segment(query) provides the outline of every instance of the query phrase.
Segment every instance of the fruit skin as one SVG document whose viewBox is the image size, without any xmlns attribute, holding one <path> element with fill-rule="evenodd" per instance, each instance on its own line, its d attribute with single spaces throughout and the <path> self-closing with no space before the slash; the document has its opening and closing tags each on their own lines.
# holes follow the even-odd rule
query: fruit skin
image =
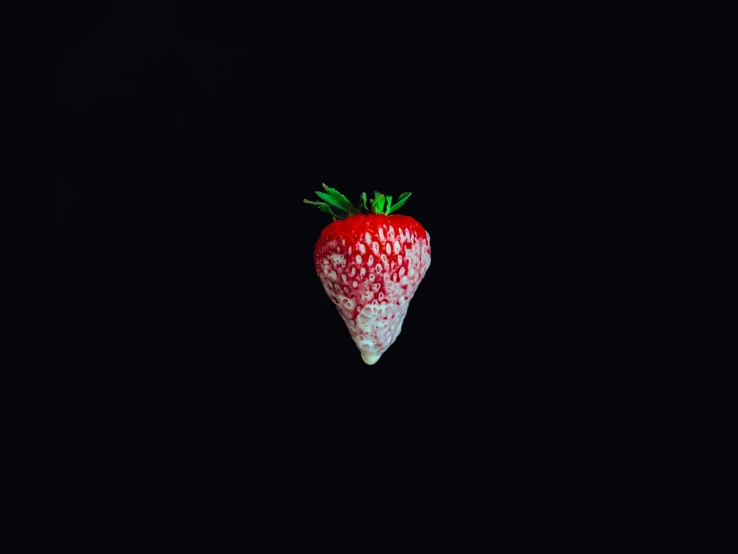
<svg viewBox="0 0 738 554">
<path fill-rule="evenodd" d="M 337 308 L 366 364 L 373 365 L 395 341 L 400 333 L 411 300 L 430 266 L 431 258 L 430 235 L 413 217 L 397 214 L 358 214 L 333 222 L 323 229 L 314 249 L 315 268 L 327 294 Z"/>
</svg>

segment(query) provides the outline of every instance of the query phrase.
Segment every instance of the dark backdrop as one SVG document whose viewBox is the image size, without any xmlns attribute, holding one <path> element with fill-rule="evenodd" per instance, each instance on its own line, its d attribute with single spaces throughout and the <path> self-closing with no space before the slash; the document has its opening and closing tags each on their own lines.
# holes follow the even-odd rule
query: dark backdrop
<svg viewBox="0 0 738 554">
<path fill-rule="evenodd" d="M 155 2 L 143 8 L 117 1 L 91 10 L 65 9 L 52 37 L 53 185 L 48 214 L 52 224 L 61 349 L 82 367 L 105 367 L 111 383 L 151 383 L 163 388 L 198 381 L 224 391 L 260 390 L 244 384 L 284 382 L 288 394 L 334 390 L 366 393 L 376 387 L 417 399 L 420 390 L 517 399 L 582 379 L 573 368 L 590 363 L 609 363 L 612 351 L 591 352 L 599 331 L 590 323 L 604 293 L 591 284 L 610 269 L 595 258 L 602 247 L 586 225 L 602 216 L 603 188 L 613 179 L 617 168 L 602 160 L 604 148 L 593 128 L 618 105 L 602 108 L 597 91 L 607 84 L 595 69 L 606 62 L 607 52 L 590 50 L 587 36 L 574 37 L 547 24 L 545 15 L 447 13 L 442 9 L 326 14 L 314 8 L 279 10 L 193 7 L 183 2 Z M 433 262 L 411 305 L 401 336 L 375 367 L 366 367 L 314 272 L 311 249 L 330 217 L 304 204 L 324 182 L 356 200 L 361 192 L 414 193 L 402 212 L 419 220 L 432 236 Z M 477 409 L 485 403 L 461 402 Z M 551 365 L 568 369 L 552 374 Z"/>
<path fill-rule="evenodd" d="M 599 460 L 617 458 L 608 429 L 631 407 L 619 405 L 615 393 L 625 387 L 622 368 L 635 362 L 618 352 L 629 334 L 608 315 L 624 290 L 609 279 L 623 269 L 611 261 L 617 249 L 600 230 L 604 216 L 623 194 L 616 125 L 624 104 L 600 92 L 620 86 L 599 68 L 609 67 L 607 47 L 594 48 L 604 20 L 595 18 L 586 26 L 553 24 L 552 13 L 450 12 L 444 7 L 412 9 L 286 7 L 227 9 L 177 2 L 150 2 L 145 9 L 123 1 L 85 9 L 63 6 L 51 36 L 52 186 L 45 212 L 53 228 L 51 343 L 43 345 L 55 363 L 37 385 L 59 409 L 42 424 L 59 443 L 50 460 L 77 444 L 96 453 L 83 472 L 149 497 L 153 489 L 186 505 L 204 478 L 217 490 L 238 491 L 236 504 L 260 484 L 270 489 L 255 511 L 265 515 L 284 509 L 284 497 L 303 518 L 319 499 L 342 507 L 370 497 L 390 512 L 420 502 L 447 528 L 455 512 L 469 527 L 511 517 L 522 526 L 531 505 L 553 515 L 581 482 L 583 507 L 597 491 Z M 324 182 L 356 200 L 361 192 L 414 193 L 402 212 L 416 218 L 431 233 L 432 265 L 412 302 L 399 339 L 375 366 L 366 366 L 315 274 L 311 251 L 329 217 L 304 203 Z M 601 474 L 618 487 L 622 467 Z M 324 483 L 343 491 L 326 495 Z M 465 530 L 450 537 L 455 547 Z"/>
<path fill-rule="evenodd" d="M 94 12 L 79 12 L 59 35 L 52 76 L 56 142 L 53 214 L 60 268 L 74 276 L 74 292 L 90 302 L 88 328 L 138 357 L 150 348 L 170 365 L 244 368 L 367 371 L 315 275 L 311 260 L 313 244 L 330 217 L 302 203 L 325 183 L 356 200 L 361 192 L 414 193 L 404 212 L 417 218 L 430 231 L 438 256 L 411 309 L 401 338 L 374 371 L 424 371 L 450 362 L 467 347 L 463 329 L 473 326 L 469 321 L 453 321 L 454 304 L 474 303 L 489 292 L 469 285 L 472 278 L 453 259 L 452 220 L 466 244 L 475 241 L 476 222 L 464 222 L 461 214 L 492 200 L 472 193 L 465 158 L 488 152 L 488 129 L 473 123 L 484 115 L 466 105 L 480 95 L 474 84 L 487 69 L 464 57 L 465 46 L 450 43 L 436 25 L 399 13 L 390 18 L 372 14 L 340 21 L 313 12 L 286 16 L 254 10 L 197 9 L 174 3 L 154 3 L 144 9 L 120 3 Z M 486 180 L 484 175 L 474 175 L 475 187 Z M 472 259 L 462 264 L 473 271 Z"/>
</svg>

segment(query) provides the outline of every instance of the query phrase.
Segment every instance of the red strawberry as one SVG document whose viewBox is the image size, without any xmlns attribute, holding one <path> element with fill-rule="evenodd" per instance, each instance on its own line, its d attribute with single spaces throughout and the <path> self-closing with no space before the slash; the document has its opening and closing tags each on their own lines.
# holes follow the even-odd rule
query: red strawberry
<svg viewBox="0 0 738 554">
<path fill-rule="evenodd" d="M 431 260 L 430 237 L 421 224 L 411 217 L 393 213 L 405 203 L 411 193 L 402 193 L 393 206 L 392 197 L 376 193 L 368 208 L 366 194 L 362 193 L 360 206 L 355 206 L 337 191 L 324 185 L 325 192 L 315 192 L 323 202 L 304 201 L 333 216 L 334 221 L 323 229 L 314 250 L 315 268 L 327 294 L 336 306 L 366 364 L 373 366 L 398 337 L 411 300 L 430 265 Z"/>
</svg>

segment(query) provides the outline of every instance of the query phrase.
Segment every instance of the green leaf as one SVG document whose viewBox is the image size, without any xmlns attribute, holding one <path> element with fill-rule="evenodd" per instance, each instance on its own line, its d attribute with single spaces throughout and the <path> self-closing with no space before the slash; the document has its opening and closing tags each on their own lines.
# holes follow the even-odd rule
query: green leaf
<svg viewBox="0 0 738 554">
<path fill-rule="evenodd" d="M 375 213 L 384 213 L 384 209 L 386 198 L 385 196 L 377 191 L 375 191 L 375 199 L 371 202 L 373 209 Z"/>
<path fill-rule="evenodd" d="M 342 211 L 348 211 L 341 203 L 329 194 L 324 193 L 319 191 L 315 191 L 316 195 L 328 203 Z M 353 205 L 351 208 L 353 209 Z"/>
<path fill-rule="evenodd" d="M 335 189 L 329 187 L 324 184 L 323 185 L 324 188 L 336 203 L 330 202 L 335 206 L 339 207 L 350 214 L 356 213 L 356 209 L 350 201 L 342 194 Z M 322 193 L 318 195 L 323 199 Z"/>
<path fill-rule="evenodd" d="M 305 203 L 317 206 L 321 211 L 329 214 L 336 219 L 340 219 L 344 216 L 337 215 L 334 211 L 333 207 L 323 202 L 317 202 L 304 199 Z"/>
<path fill-rule="evenodd" d="M 402 206 L 403 206 L 412 193 L 408 192 L 403 192 L 399 197 L 397 202 L 385 213 L 389 214 L 398 210 Z"/>
<path fill-rule="evenodd" d="M 353 215 L 364 213 L 372 213 L 388 215 L 396 211 L 403 206 L 412 193 L 404 192 L 399 195 L 396 203 L 393 203 L 393 196 L 387 196 L 378 191 L 374 191 L 374 199 L 369 201 L 369 208 L 367 205 L 367 194 L 362 192 L 358 204 L 354 205 L 342 194 L 336 190 L 329 187 L 323 183 L 323 187 L 326 192 L 316 191 L 316 194 L 321 201 L 317 202 L 305 199 L 304 203 L 315 205 L 322 211 L 331 215 L 334 220 L 343 219 Z"/>
</svg>

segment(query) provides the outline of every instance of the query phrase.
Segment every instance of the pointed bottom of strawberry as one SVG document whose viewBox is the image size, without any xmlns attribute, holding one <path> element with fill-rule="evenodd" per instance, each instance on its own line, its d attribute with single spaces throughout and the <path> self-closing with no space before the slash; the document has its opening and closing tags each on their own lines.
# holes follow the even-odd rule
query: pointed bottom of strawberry
<svg viewBox="0 0 738 554">
<path fill-rule="evenodd" d="M 382 354 L 371 353 L 373 352 L 362 351 L 361 355 L 364 362 L 368 365 L 374 365 L 380 358 Z"/>
</svg>

